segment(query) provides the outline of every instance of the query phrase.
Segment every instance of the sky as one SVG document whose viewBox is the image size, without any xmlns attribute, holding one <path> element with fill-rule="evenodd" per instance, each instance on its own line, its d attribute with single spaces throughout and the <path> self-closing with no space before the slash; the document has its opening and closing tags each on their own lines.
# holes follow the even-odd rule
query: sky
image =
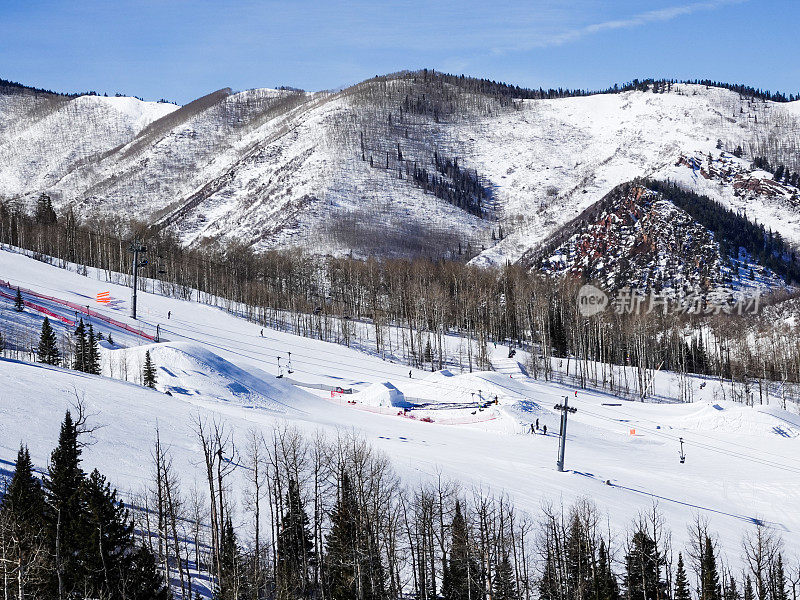
<svg viewBox="0 0 800 600">
<path fill-rule="evenodd" d="M 376 75 L 424 67 L 532 87 L 603 88 L 637 78 L 711 79 L 792 93 L 800 92 L 800 43 L 797 30 L 800 19 L 800 0 L 493 0 L 449 2 L 434 0 L 312 2 L 304 0 L 258 1 L 104 0 L 0 0 L 0 78 L 62 92 L 120 93 L 183 103 L 226 86 L 238 90 L 286 85 L 314 91 L 343 87 Z"/>
</svg>

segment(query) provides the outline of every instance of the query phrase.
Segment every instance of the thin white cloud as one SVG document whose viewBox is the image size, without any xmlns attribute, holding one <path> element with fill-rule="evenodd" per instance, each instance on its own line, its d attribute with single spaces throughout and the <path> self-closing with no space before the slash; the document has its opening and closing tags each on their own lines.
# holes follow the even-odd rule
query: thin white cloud
<svg viewBox="0 0 800 600">
<path fill-rule="evenodd" d="M 740 4 L 749 0 L 708 0 L 705 1 L 653 10 L 634 15 L 628 18 L 605 21 L 557 33 L 534 37 L 528 40 L 522 40 L 513 45 L 494 48 L 494 53 L 500 53 L 556 46 L 562 45 L 598 33 L 622 29 L 627 29 L 639 27 L 652 23 L 669 21 L 679 17 L 702 11 L 715 10 L 727 5 Z"/>
</svg>

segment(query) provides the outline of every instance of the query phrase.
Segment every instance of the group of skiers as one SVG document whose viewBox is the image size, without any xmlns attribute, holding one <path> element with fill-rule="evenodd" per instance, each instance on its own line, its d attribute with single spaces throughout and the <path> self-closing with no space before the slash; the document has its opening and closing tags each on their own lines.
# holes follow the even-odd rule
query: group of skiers
<svg viewBox="0 0 800 600">
<path fill-rule="evenodd" d="M 537 418 L 535 422 L 530 424 L 530 428 L 529 432 L 530 434 L 534 434 L 538 433 L 540 428 L 539 423 L 539 419 Z M 543 435 L 547 435 L 547 426 L 543 425 L 541 430 Z"/>
</svg>

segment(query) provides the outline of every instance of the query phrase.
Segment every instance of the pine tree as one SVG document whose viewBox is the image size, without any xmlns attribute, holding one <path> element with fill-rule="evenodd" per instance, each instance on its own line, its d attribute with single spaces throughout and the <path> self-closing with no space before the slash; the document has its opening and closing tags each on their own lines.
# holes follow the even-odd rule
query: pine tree
<svg viewBox="0 0 800 600">
<path fill-rule="evenodd" d="M 659 600 L 659 589 L 663 586 L 660 578 L 661 560 L 655 542 L 644 529 L 640 528 L 631 538 L 629 550 L 626 556 L 626 585 L 628 597 L 640 600 Z"/>
<path fill-rule="evenodd" d="M 51 365 L 57 365 L 60 361 L 60 353 L 57 346 L 57 341 L 55 333 L 50 324 L 49 318 L 45 317 L 42 325 L 37 353 L 40 362 Z"/>
<path fill-rule="evenodd" d="M 431 342 L 428 338 L 424 351 L 423 358 L 425 362 L 430 362 L 433 370 L 433 352 Z"/>
<path fill-rule="evenodd" d="M 598 600 L 619 600 L 620 596 L 618 581 L 611 568 L 611 562 L 605 542 L 606 541 L 601 539 L 598 554 L 598 560 L 596 580 L 597 580 L 597 596 Z"/>
<path fill-rule="evenodd" d="M 125 581 L 120 583 L 124 586 L 125 594 L 123 598 L 134 600 L 172 600 L 170 589 L 164 585 L 163 578 L 158 570 L 154 556 L 147 547 L 143 546 L 136 546 L 126 558 L 126 564 Z"/>
<path fill-rule="evenodd" d="M 674 600 L 691 600 L 691 595 L 684 564 L 682 554 L 679 553 L 678 557 L 677 570 L 675 579 Z"/>
<path fill-rule="evenodd" d="M 86 532 L 83 542 L 81 566 L 83 571 L 84 587 L 92 592 L 92 597 L 116 597 L 123 583 L 120 579 L 126 571 L 127 554 L 133 547 L 133 525 L 125 506 L 117 497 L 117 493 L 96 469 L 84 481 L 81 491 L 84 512 L 81 516 L 81 530 Z"/>
<path fill-rule="evenodd" d="M 575 512 L 570 516 L 570 525 L 568 535 L 565 543 L 566 557 L 566 586 L 575 593 L 575 597 L 586 597 L 590 595 L 592 584 L 590 579 L 592 572 L 591 564 L 592 560 L 589 554 L 588 545 L 579 513 Z"/>
<path fill-rule="evenodd" d="M 156 369 L 152 362 L 149 350 L 145 352 L 145 359 L 143 369 L 143 385 L 149 388 L 155 388 L 157 381 Z"/>
<path fill-rule="evenodd" d="M 788 600 L 788 596 L 786 588 L 786 580 L 782 557 L 782 554 L 779 553 L 772 568 L 770 570 L 770 594 L 771 600 Z"/>
<path fill-rule="evenodd" d="M 51 225 L 56 223 L 57 217 L 52 205 L 52 201 L 49 195 L 42 193 L 37 200 L 37 204 L 34 217 L 37 223 L 43 225 Z"/>
<path fill-rule="evenodd" d="M 87 373 L 98 375 L 100 374 L 100 361 L 99 346 L 93 330 L 91 322 L 88 326 L 88 333 L 85 350 L 86 352 L 85 360 Z"/>
<path fill-rule="evenodd" d="M 357 544 L 356 499 L 351 487 L 348 473 L 344 471 L 340 478 L 339 498 L 331 516 L 331 530 L 326 539 L 326 553 L 325 557 L 327 584 L 330 600 L 346 600 L 359 597 L 358 580 L 356 568 Z"/>
<path fill-rule="evenodd" d="M 73 361 L 73 369 L 82 372 L 86 372 L 87 368 L 87 358 L 88 350 L 87 345 L 86 330 L 82 319 L 80 319 L 79 323 L 74 332 L 75 340 L 75 351 Z"/>
<path fill-rule="evenodd" d="M 745 580 L 743 600 L 754 600 L 755 598 L 753 584 L 750 575 L 747 575 Z"/>
<path fill-rule="evenodd" d="M 721 600 L 721 592 L 714 548 L 711 538 L 707 536 L 705 538 L 703 554 L 701 560 L 701 587 L 700 600 Z"/>
<path fill-rule="evenodd" d="M 344 470 L 340 477 L 339 496 L 331 517 L 331 529 L 326 541 L 326 553 L 324 562 L 327 566 L 326 579 L 330 600 L 348 600 L 352 598 L 359 598 L 365 600 L 377 600 L 385 597 L 385 576 L 378 543 L 362 517 L 363 508 L 354 490 L 348 473 Z"/>
<path fill-rule="evenodd" d="M 493 600 L 517 600 L 518 596 L 514 572 L 507 552 L 504 552 L 500 561 L 497 565 L 495 571 L 495 576 L 493 582 Z"/>
<path fill-rule="evenodd" d="M 466 520 L 462 512 L 460 502 L 456 501 L 454 517 L 451 526 L 451 541 L 447 577 L 443 579 L 442 594 L 445 600 L 466 600 L 480 597 L 480 585 L 478 579 L 478 567 L 469 545 L 469 533 Z"/>
<path fill-rule="evenodd" d="M 308 517 L 304 509 L 297 481 L 290 478 L 286 501 L 287 510 L 283 517 L 278 535 L 277 546 L 277 561 L 276 576 L 277 598 L 291 600 L 310 596 L 309 568 L 311 564 L 313 551 L 313 544 Z"/>
<path fill-rule="evenodd" d="M 54 556 L 55 568 L 54 579 L 50 583 L 54 596 L 62 597 L 77 585 L 80 562 L 80 551 L 87 532 L 81 528 L 81 517 L 85 509 L 81 492 L 85 476 L 80 465 L 81 448 L 78 443 L 78 429 L 72 418 L 71 413 L 67 411 L 60 430 L 58 445 L 52 452 L 47 475 L 44 482 L 46 503 L 45 515 Z"/>
<path fill-rule="evenodd" d="M 736 579 L 729 575 L 727 585 L 724 592 L 724 600 L 741 600 L 741 596 L 738 589 Z"/>
<path fill-rule="evenodd" d="M 48 473 L 45 479 L 44 510 L 38 511 L 43 515 L 54 568 L 47 584 L 48 591 L 43 597 L 65 598 L 78 597 L 141 600 L 168 600 L 170 594 L 157 570 L 154 557 L 144 548 L 137 547 L 132 522 L 125 506 L 118 498 L 117 493 L 96 469 L 87 477 L 81 468 L 80 423 L 76 423 L 68 410 L 61 426 L 58 445 L 52 453 Z"/>
<path fill-rule="evenodd" d="M 18 594 L 23 595 L 37 596 L 36 587 L 43 582 L 47 560 L 46 545 L 46 538 L 43 519 L 44 495 L 38 480 L 33 474 L 33 467 L 27 447 L 21 446 L 18 452 L 14 474 L 0 499 L 0 529 L 3 533 L 4 545 L 4 558 L 10 562 L 5 565 L 6 574 L 13 571 Z"/>
<path fill-rule="evenodd" d="M 548 549 L 542 576 L 539 582 L 539 596 L 540 600 L 560 600 L 561 594 L 555 560 L 552 552 Z"/>
<path fill-rule="evenodd" d="M 228 516 L 222 529 L 220 548 L 220 571 L 217 594 L 214 597 L 219 600 L 237 600 L 240 596 L 240 568 L 241 558 L 237 540 L 230 516 Z"/>
<path fill-rule="evenodd" d="M 24 312 L 24 303 L 20 288 L 17 287 L 14 305 L 16 312 Z"/>
</svg>

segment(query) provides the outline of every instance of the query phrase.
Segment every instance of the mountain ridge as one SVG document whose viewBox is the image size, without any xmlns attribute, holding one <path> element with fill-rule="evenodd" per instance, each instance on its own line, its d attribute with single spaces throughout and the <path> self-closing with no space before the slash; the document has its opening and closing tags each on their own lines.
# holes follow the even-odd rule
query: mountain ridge
<svg viewBox="0 0 800 600">
<path fill-rule="evenodd" d="M 224 88 L 181 107 L 146 102 L 91 96 L 63 98 L 0 94 L 0 159 L 0 196 L 31 206 L 41 192 L 49 194 L 59 212 L 71 207 L 81 218 L 135 218 L 173 231 L 186 245 L 238 242 L 255 248 L 300 247 L 315 252 L 361 256 L 425 256 L 475 261 L 477 265 L 513 262 L 620 183 L 642 177 L 675 180 L 733 206 L 737 197 L 728 198 L 728 183 L 712 192 L 679 172 L 679 157 L 712 154 L 719 160 L 739 145 L 749 157 L 765 155 L 775 145 L 770 160 L 798 170 L 796 129 L 800 108 L 793 95 L 770 94 L 746 86 L 687 84 L 646 80 L 591 95 L 581 90 L 528 90 L 495 82 L 419 71 L 374 78 L 334 93 L 263 89 L 236 92 Z M 771 224 L 791 243 L 800 242 L 800 229 L 788 200 L 767 202 Z M 739 169 L 756 172 L 744 157 Z"/>
</svg>

